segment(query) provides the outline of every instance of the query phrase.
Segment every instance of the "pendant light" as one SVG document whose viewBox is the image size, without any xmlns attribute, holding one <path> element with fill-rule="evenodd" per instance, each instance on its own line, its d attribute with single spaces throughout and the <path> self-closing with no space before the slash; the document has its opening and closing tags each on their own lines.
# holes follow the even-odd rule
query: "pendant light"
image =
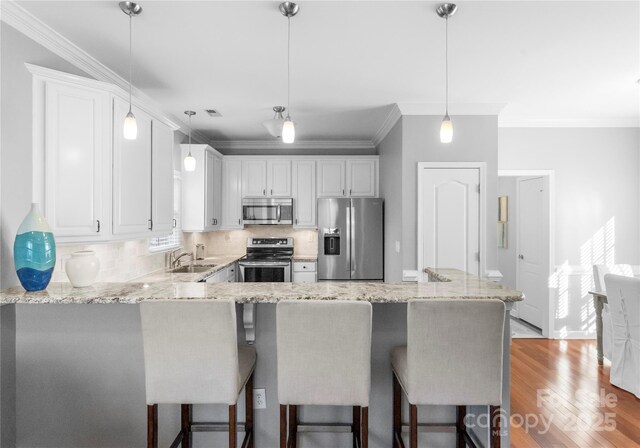
<svg viewBox="0 0 640 448">
<path fill-rule="evenodd" d="M 188 155 L 184 158 L 184 167 L 185 171 L 189 172 L 193 172 L 196 167 L 196 159 L 192 156 L 191 151 L 191 132 L 192 128 L 191 123 L 191 117 L 197 113 L 194 111 L 188 110 L 183 112 L 189 117 L 189 151 Z"/>
<path fill-rule="evenodd" d="M 138 15 L 142 12 L 142 7 L 134 2 L 124 1 L 119 3 L 120 8 L 125 14 L 129 16 L 129 111 L 125 118 L 123 126 L 123 135 L 126 140 L 135 140 L 137 137 L 137 125 L 135 117 L 132 111 L 132 30 L 132 18 Z"/>
<path fill-rule="evenodd" d="M 280 138 L 282 135 L 282 130 L 284 122 L 283 112 L 285 111 L 285 106 L 274 106 L 273 109 L 274 113 L 274 117 L 272 119 L 264 121 L 262 124 L 273 137 Z"/>
<path fill-rule="evenodd" d="M 451 143 L 453 136 L 453 125 L 448 112 L 449 88 L 448 52 L 448 21 L 450 17 L 454 15 L 457 9 L 456 5 L 452 3 L 445 3 L 437 8 L 437 13 L 440 17 L 445 19 L 445 55 L 446 101 L 445 115 L 442 121 L 440 131 L 440 139 L 441 143 Z"/>
<path fill-rule="evenodd" d="M 297 14 L 299 10 L 299 6 L 293 2 L 286 1 L 279 5 L 280 12 L 288 19 L 287 51 L 287 114 L 282 127 L 282 139 L 283 143 L 294 143 L 295 139 L 295 127 L 290 115 L 290 39 L 290 19 Z"/>
</svg>

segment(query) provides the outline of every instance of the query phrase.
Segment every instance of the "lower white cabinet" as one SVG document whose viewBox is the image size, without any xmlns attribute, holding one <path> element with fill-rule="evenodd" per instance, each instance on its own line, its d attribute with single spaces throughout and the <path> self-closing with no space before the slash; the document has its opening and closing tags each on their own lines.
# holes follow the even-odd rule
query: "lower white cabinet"
<svg viewBox="0 0 640 448">
<path fill-rule="evenodd" d="M 211 276 L 206 279 L 206 283 L 234 282 L 238 281 L 237 280 L 237 263 L 234 263 L 217 272 Z"/>
<path fill-rule="evenodd" d="M 293 283 L 313 283 L 317 282 L 317 262 L 293 262 Z"/>
</svg>

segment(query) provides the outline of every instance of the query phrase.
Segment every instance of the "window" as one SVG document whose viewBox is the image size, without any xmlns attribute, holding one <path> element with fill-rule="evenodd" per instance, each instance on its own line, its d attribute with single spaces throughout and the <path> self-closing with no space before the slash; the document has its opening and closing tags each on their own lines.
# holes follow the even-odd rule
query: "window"
<svg viewBox="0 0 640 448">
<path fill-rule="evenodd" d="M 181 175 L 179 171 L 174 171 L 174 210 L 173 212 L 175 225 L 171 234 L 162 237 L 150 238 L 149 243 L 149 252 L 157 252 L 171 250 L 179 248 L 182 246 L 181 213 Z"/>
</svg>

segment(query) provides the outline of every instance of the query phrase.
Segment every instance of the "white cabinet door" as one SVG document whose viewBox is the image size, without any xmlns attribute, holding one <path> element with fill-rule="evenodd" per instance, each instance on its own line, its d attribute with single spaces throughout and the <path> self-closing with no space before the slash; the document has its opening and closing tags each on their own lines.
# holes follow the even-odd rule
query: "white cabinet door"
<svg viewBox="0 0 640 448">
<path fill-rule="evenodd" d="M 220 229 L 222 222 L 222 158 L 217 156 L 213 158 L 213 212 L 212 216 L 214 220 L 214 229 Z"/>
<path fill-rule="evenodd" d="M 242 219 L 242 165 L 242 161 L 238 159 L 223 159 L 223 205 L 222 228 L 231 229 L 243 228 Z"/>
<path fill-rule="evenodd" d="M 137 126 L 137 140 L 125 140 L 122 131 L 122 124 L 129 109 L 128 103 L 116 97 L 114 103 L 114 120 L 113 183 L 113 234 L 118 235 L 149 235 L 151 215 L 151 126 L 152 120 L 150 116 L 140 110 L 134 108 L 133 112 L 136 118 Z"/>
<path fill-rule="evenodd" d="M 348 195 L 352 197 L 377 197 L 377 161 L 374 159 L 369 159 L 359 160 L 355 159 L 347 161 L 347 175 Z"/>
<path fill-rule="evenodd" d="M 181 144 L 182 194 L 181 212 L 182 226 L 182 230 L 189 232 L 199 232 L 204 231 L 205 219 L 205 149 L 193 145 L 191 152 L 196 161 L 196 167 L 194 171 L 186 171 L 182 162 L 189 152 L 189 145 Z"/>
<path fill-rule="evenodd" d="M 250 160 L 246 160 L 242 160 L 242 195 L 245 197 L 262 197 L 267 196 L 267 159 Z"/>
<path fill-rule="evenodd" d="M 291 161 L 279 159 L 280 160 L 267 160 L 267 195 L 271 197 L 285 197 L 287 198 L 292 196 L 291 183 L 291 179 L 292 175 L 291 170 Z"/>
<path fill-rule="evenodd" d="M 342 197 L 346 196 L 345 187 L 345 160 L 318 160 L 317 165 L 317 197 Z"/>
<path fill-rule="evenodd" d="M 205 215 L 204 230 L 213 230 L 215 227 L 215 197 L 216 193 L 215 184 L 215 157 L 210 151 L 205 151 Z"/>
<path fill-rule="evenodd" d="M 174 210 L 174 187 L 173 164 L 173 130 L 163 123 L 156 120 L 152 124 L 153 129 L 152 148 L 152 229 L 154 234 L 167 235 L 171 233 L 173 228 Z"/>
<path fill-rule="evenodd" d="M 293 163 L 293 188 L 294 210 L 295 217 L 294 224 L 294 228 L 315 228 L 317 224 L 316 217 L 316 164 L 314 160 L 295 160 Z"/>
<path fill-rule="evenodd" d="M 46 87 L 45 112 L 45 215 L 59 241 L 75 237 L 85 240 L 102 239 L 110 235 L 109 189 L 111 168 L 111 115 L 110 98 L 107 93 L 96 90 L 47 82 Z"/>
</svg>

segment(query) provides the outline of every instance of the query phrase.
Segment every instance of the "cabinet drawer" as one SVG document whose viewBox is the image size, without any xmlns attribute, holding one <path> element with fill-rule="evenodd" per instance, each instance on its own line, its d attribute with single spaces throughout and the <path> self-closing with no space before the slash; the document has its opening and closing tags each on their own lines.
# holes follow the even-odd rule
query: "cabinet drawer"
<svg viewBox="0 0 640 448">
<path fill-rule="evenodd" d="M 296 272 L 316 272 L 316 263 L 314 262 L 294 262 L 293 265 L 293 271 Z"/>
<path fill-rule="evenodd" d="M 316 274 L 315 272 L 294 272 L 293 277 L 293 283 L 314 283 L 317 281 Z"/>
</svg>

